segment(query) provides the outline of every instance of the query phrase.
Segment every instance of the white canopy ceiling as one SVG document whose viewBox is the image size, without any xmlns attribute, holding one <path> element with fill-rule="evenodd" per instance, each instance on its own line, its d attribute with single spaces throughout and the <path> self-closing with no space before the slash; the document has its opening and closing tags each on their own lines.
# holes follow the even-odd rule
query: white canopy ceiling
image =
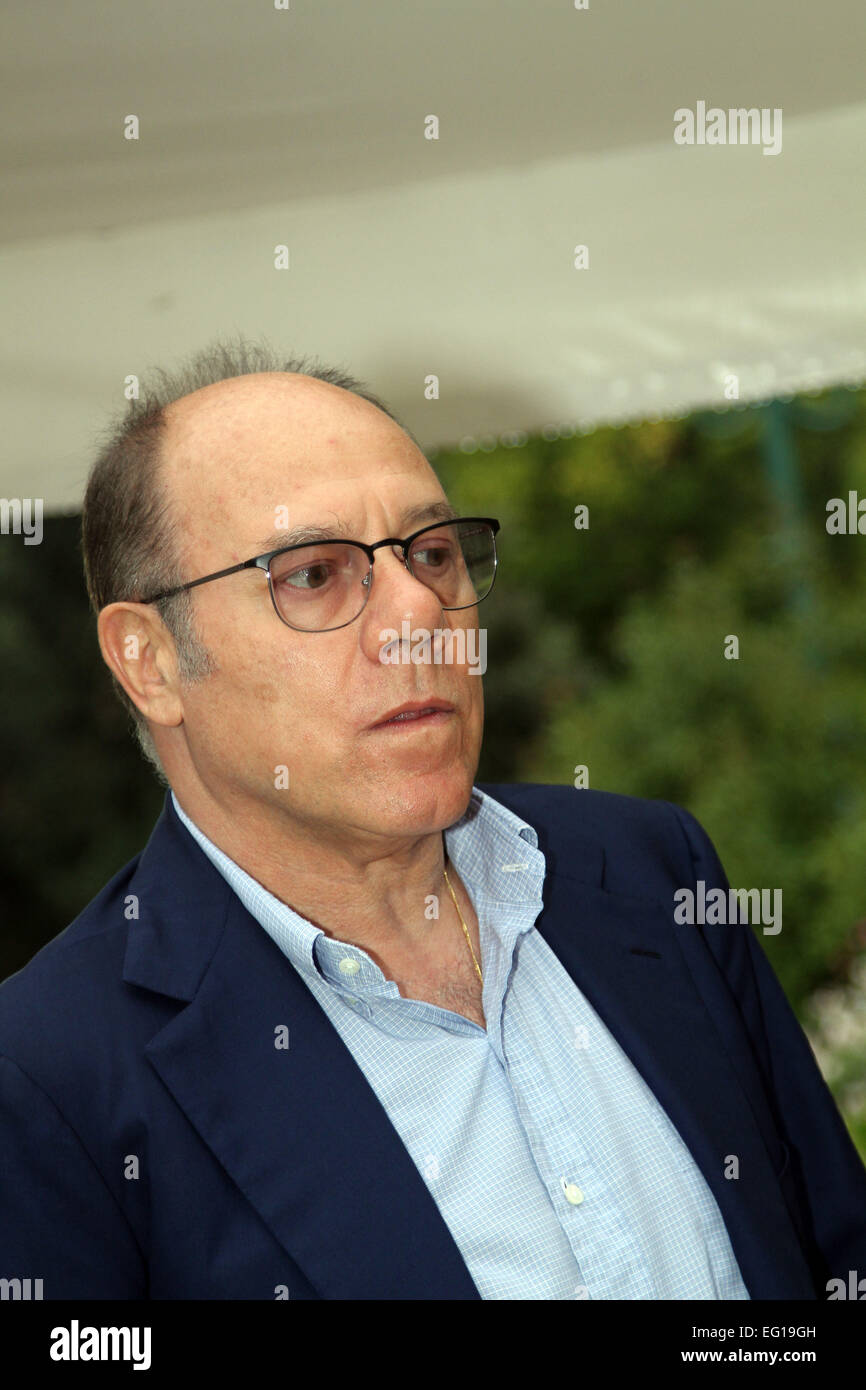
<svg viewBox="0 0 866 1390">
<path fill-rule="evenodd" d="M 0 493 L 43 498 L 55 510 L 78 505 L 98 428 L 122 400 L 124 377 L 175 361 L 219 334 L 238 331 L 349 368 L 389 400 L 427 447 L 545 427 L 580 427 L 725 403 L 724 382 L 734 373 L 741 400 L 866 378 L 864 224 L 866 6 L 856 0 L 793 7 L 788 0 L 728 0 L 724 7 L 674 0 L 574 6 L 574 0 L 482 0 L 424 5 L 407 0 L 291 0 L 289 9 L 231 0 L 78 1 L 52 6 L 6 0 L 2 95 L 6 150 L 0 254 L 6 333 L 2 380 L 4 446 Z M 678 145 L 674 112 L 698 105 L 782 110 L 782 152 L 767 156 L 759 145 Z M 289 270 L 274 269 L 274 247 L 289 247 Z M 424 399 L 425 377 L 439 377 L 439 399 Z M 128 115 L 140 119 L 139 140 L 123 138 Z M 439 140 L 424 139 L 425 118 L 439 119 Z M 574 269 L 577 244 L 588 247 L 589 268 Z"/>
</svg>

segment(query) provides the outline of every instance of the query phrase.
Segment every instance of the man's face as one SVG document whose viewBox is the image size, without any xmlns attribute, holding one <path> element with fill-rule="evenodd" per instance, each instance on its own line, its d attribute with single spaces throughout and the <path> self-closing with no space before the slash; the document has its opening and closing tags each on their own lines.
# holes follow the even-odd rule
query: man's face
<svg viewBox="0 0 866 1390">
<path fill-rule="evenodd" d="M 379 658 L 386 629 L 476 627 L 477 608 L 444 612 L 436 595 L 408 572 L 399 556 L 386 546 L 376 552 L 370 599 L 355 622 L 328 632 L 298 632 L 281 622 L 273 608 L 264 571 L 252 568 L 193 589 L 197 631 L 216 662 L 216 673 L 183 689 L 183 729 L 156 732 L 171 782 L 176 738 L 184 738 L 197 777 L 222 808 L 237 810 L 252 801 L 322 832 L 395 836 L 430 833 L 451 824 L 466 808 L 478 762 L 483 722 L 482 678 L 451 658 L 451 664 L 382 663 Z M 169 409 L 161 478 L 180 524 L 183 570 L 191 580 L 277 546 L 276 528 L 345 526 L 345 537 L 371 544 L 387 536 L 405 537 L 425 524 L 424 519 L 405 524 L 404 512 L 447 500 L 429 464 L 405 433 L 384 413 L 348 392 L 304 376 L 261 374 L 224 382 L 187 396 Z M 453 709 L 437 719 L 372 727 L 398 705 L 438 697 Z"/>
</svg>

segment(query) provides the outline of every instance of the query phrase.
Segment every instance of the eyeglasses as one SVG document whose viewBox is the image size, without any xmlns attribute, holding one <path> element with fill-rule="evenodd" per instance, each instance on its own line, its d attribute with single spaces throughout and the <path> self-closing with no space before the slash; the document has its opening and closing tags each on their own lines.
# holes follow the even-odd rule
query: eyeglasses
<svg viewBox="0 0 866 1390">
<path fill-rule="evenodd" d="M 335 539 L 300 543 L 263 554 L 236 565 L 138 601 L 153 604 L 197 586 L 246 569 L 257 568 L 266 571 L 271 599 L 278 617 L 292 629 L 309 632 L 332 631 L 348 625 L 360 615 L 371 593 L 375 550 L 389 546 L 400 553 L 409 573 L 433 591 L 444 610 L 459 610 L 477 605 L 493 587 L 497 565 L 495 537 L 501 526 L 497 519 L 470 517 L 428 525 L 405 539 L 388 537 L 372 545 Z"/>
</svg>

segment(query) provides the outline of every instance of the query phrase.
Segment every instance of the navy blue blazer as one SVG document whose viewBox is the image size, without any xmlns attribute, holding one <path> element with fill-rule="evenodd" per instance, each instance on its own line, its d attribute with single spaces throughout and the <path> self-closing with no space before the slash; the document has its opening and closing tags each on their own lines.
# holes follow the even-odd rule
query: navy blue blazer
<svg viewBox="0 0 866 1390">
<path fill-rule="evenodd" d="M 145 850 L 115 876 L 72 924 L 0 987 L 0 1277 L 42 1279 L 45 1299 L 474 1299 L 479 1293 L 428 1188 L 347 1046 L 281 951 L 249 914 L 186 830 L 168 798 Z M 828 1279 L 866 1271 L 866 1173 L 793 1013 L 751 927 L 675 925 L 673 894 L 697 882 L 728 889 L 714 847 L 693 817 L 671 804 L 561 786 L 513 785 L 483 788 L 535 827 L 548 865 L 538 929 L 646 1080 L 684 1140 L 719 1204 L 746 1287 L 753 1299 L 825 1299 Z M 274 1028 L 283 1022 L 290 1029 L 290 1049 L 274 1048 Z M 728 1155 L 739 1158 L 739 1178 L 725 1178 Z"/>
</svg>

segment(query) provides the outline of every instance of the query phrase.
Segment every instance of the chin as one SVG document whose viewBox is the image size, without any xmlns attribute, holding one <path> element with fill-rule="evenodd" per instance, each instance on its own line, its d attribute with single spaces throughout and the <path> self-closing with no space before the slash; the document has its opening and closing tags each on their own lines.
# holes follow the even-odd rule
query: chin
<svg viewBox="0 0 866 1390">
<path fill-rule="evenodd" d="M 397 833 L 434 833 L 446 828 L 462 816 L 469 802 L 473 783 L 473 776 L 467 769 L 460 767 L 446 773 L 410 774 L 396 780 L 393 789 L 378 788 L 378 794 L 371 796 L 368 802 L 368 817 L 374 807 L 381 808 L 380 829 Z"/>
</svg>

